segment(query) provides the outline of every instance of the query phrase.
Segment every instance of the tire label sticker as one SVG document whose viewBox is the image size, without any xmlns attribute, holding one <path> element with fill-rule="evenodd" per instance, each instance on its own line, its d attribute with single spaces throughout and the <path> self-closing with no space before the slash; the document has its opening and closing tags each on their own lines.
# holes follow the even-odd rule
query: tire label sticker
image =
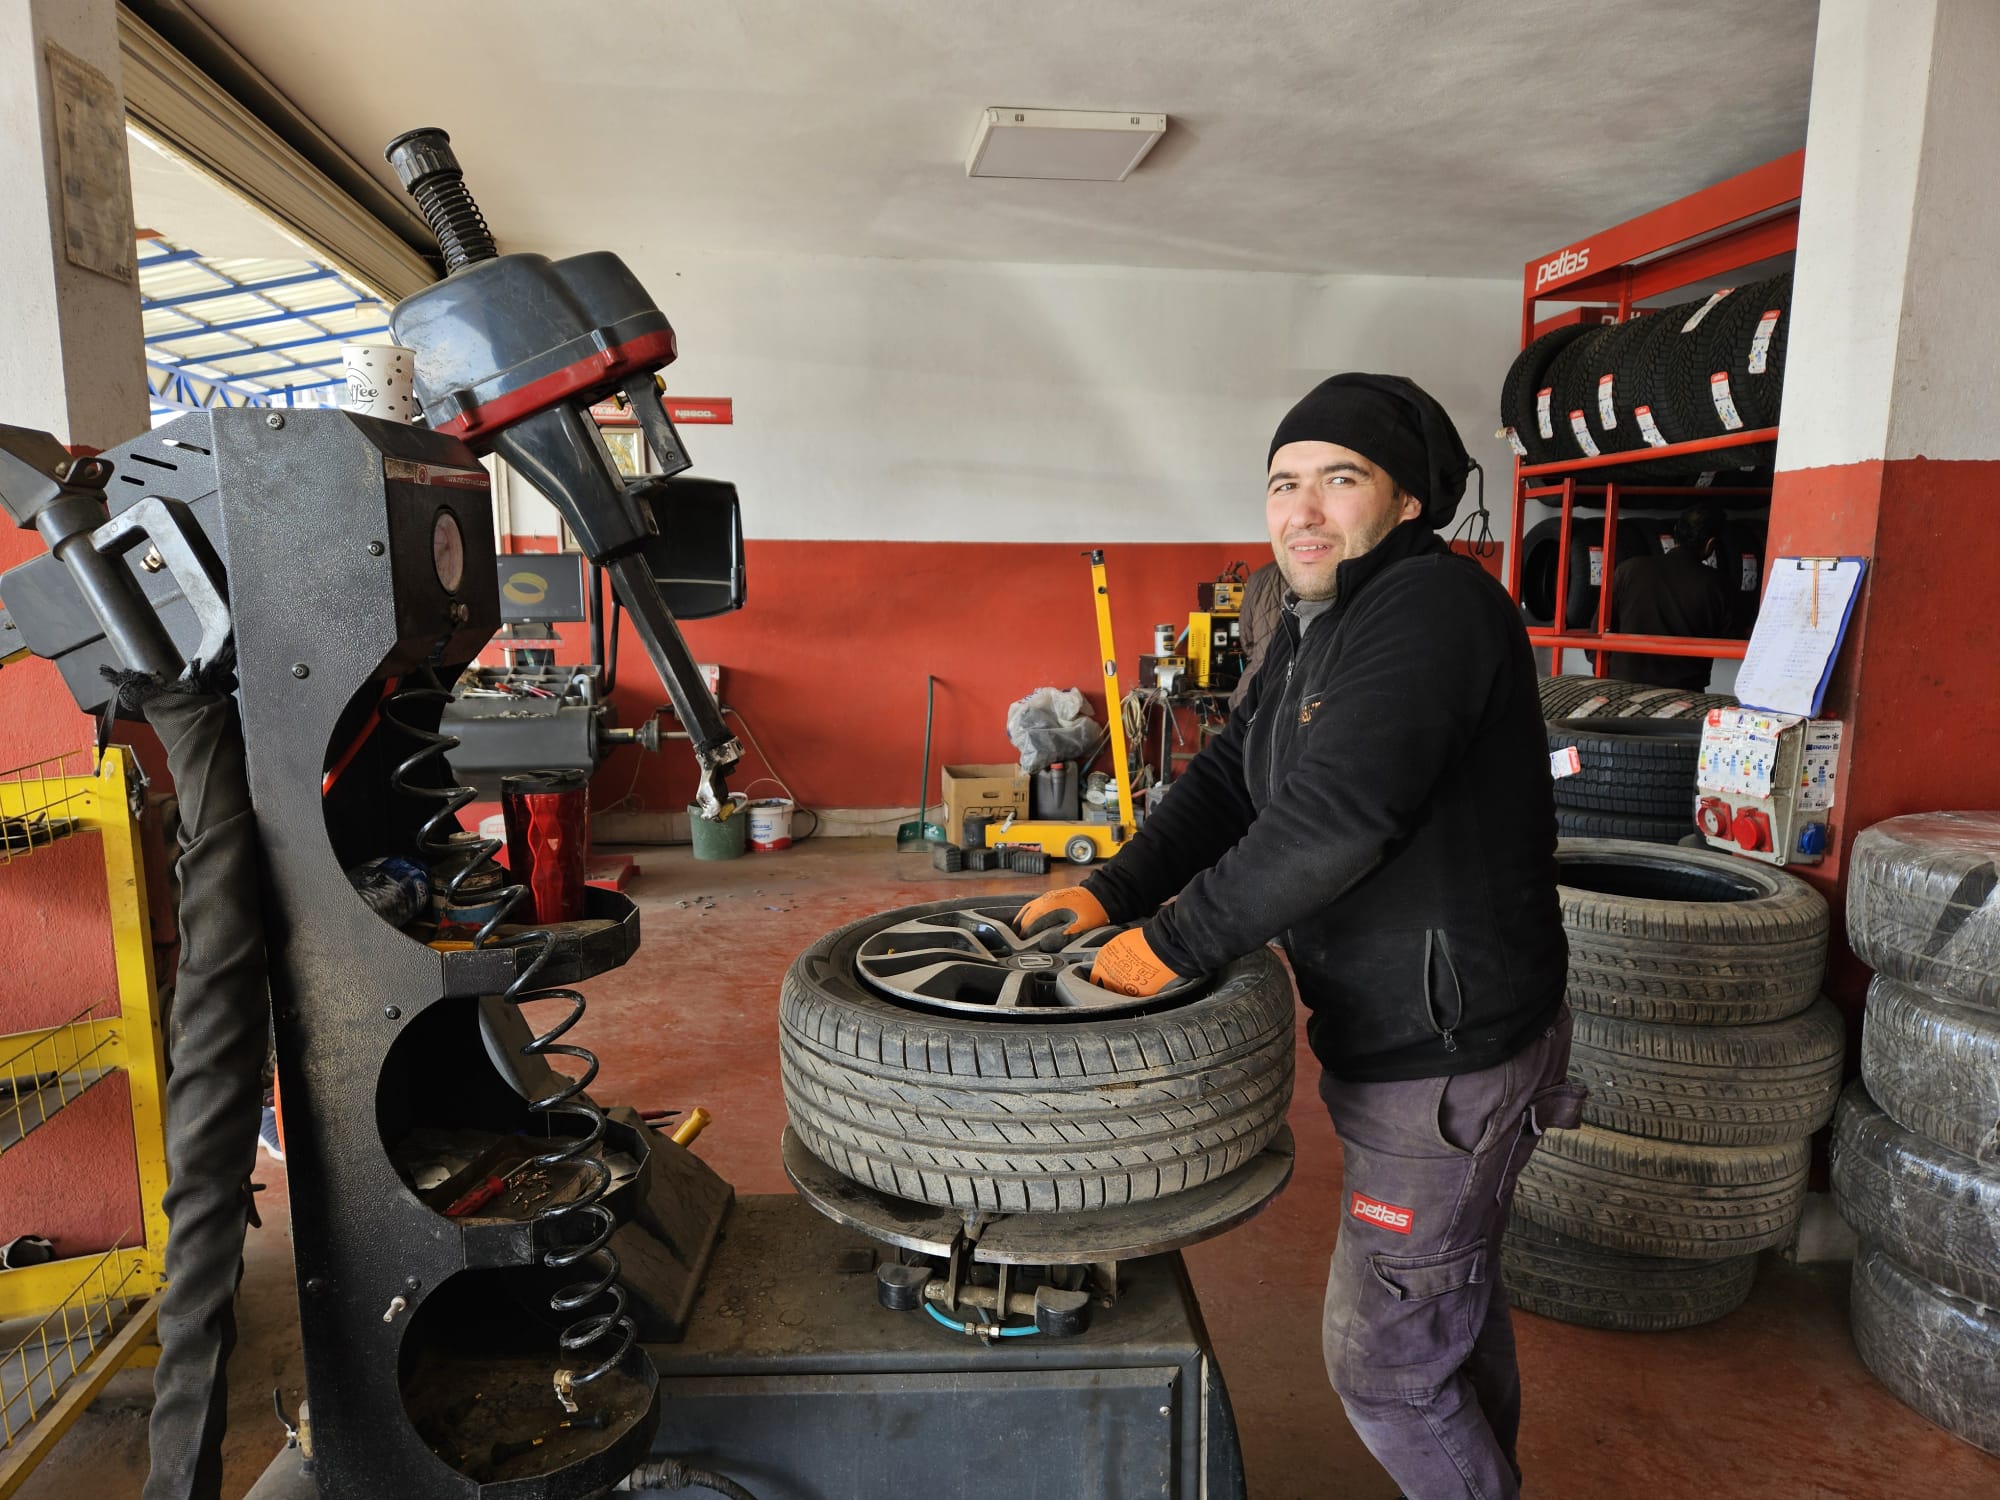
<svg viewBox="0 0 2000 1500">
<path fill-rule="evenodd" d="M 1576 747 L 1572 746 L 1550 754 L 1551 771 L 1554 779 L 1561 779 L 1579 773 L 1581 768 L 1579 754 Z"/>
<path fill-rule="evenodd" d="M 1781 310 L 1774 309 L 1765 312 L 1759 322 L 1751 346 L 1747 369 L 1747 373 L 1760 375 L 1766 372 L 1770 345 L 1781 316 Z"/>
<path fill-rule="evenodd" d="M 1635 408 L 1635 416 L 1642 438 L 1649 447 L 1664 447 L 1669 441 L 1660 433 L 1649 405 L 1640 405 Z"/>
<path fill-rule="evenodd" d="M 1601 587 L 1603 579 L 1603 547 L 1593 545 L 1589 550 L 1589 582 L 1592 587 Z"/>
<path fill-rule="evenodd" d="M 1504 429 L 1504 435 L 1513 450 L 1520 459 L 1528 457 L 1526 447 L 1519 437 L 1514 427 L 1510 425 Z"/>
<path fill-rule="evenodd" d="M 1741 557 L 1741 588 L 1744 593 L 1755 593 L 1758 589 L 1761 577 L 1760 560 L 1756 555 L 1745 552 Z"/>
<path fill-rule="evenodd" d="M 1352 1193 L 1350 1211 L 1353 1217 L 1369 1222 L 1403 1235 L 1410 1235 L 1414 1223 L 1414 1213 L 1412 1209 L 1396 1206 L 1373 1199 L 1357 1191 Z"/>
<path fill-rule="evenodd" d="M 1616 416 L 1614 398 L 1614 373 L 1606 373 L 1599 378 L 1597 394 L 1598 413 L 1602 429 L 1608 431 L 1616 427 Z"/>
<path fill-rule="evenodd" d="M 1746 425 L 1734 402 L 1726 371 L 1718 371 L 1710 376 L 1711 399 L 1718 417 L 1729 431 L 1741 430 Z"/>
<path fill-rule="evenodd" d="M 1715 293 L 1685 321 L 1680 331 L 1683 335 L 1692 332 L 1713 308 L 1735 288 L 1725 288 Z"/>
<path fill-rule="evenodd" d="M 1551 407 L 1552 387 L 1540 389 L 1537 400 L 1538 424 L 1541 437 L 1545 440 L 1553 440 L 1553 433 Z"/>
<path fill-rule="evenodd" d="M 1577 409 L 1570 413 L 1570 424 L 1579 446 L 1585 454 L 1594 458 L 1601 452 L 1590 435 L 1587 422 L 1582 409 Z"/>
<path fill-rule="evenodd" d="M 1677 548 L 1678 542 L 1671 532 L 1662 532 L 1657 535 L 1663 556 Z"/>
<path fill-rule="evenodd" d="M 1695 487 L 1708 487 L 1712 485 L 1719 471 L 1702 471 L 1695 480 Z"/>
</svg>

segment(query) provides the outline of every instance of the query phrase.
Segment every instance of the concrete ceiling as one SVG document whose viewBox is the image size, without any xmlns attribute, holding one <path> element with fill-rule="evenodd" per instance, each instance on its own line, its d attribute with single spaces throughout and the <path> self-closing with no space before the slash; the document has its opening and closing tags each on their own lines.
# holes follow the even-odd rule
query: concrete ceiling
<svg viewBox="0 0 2000 1500">
<path fill-rule="evenodd" d="M 360 0 L 309 7 L 261 0 L 194 0 L 193 7 L 354 157 L 381 170 L 382 143 L 415 124 L 448 128 L 502 249 L 704 251 L 1511 277 L 1532 256 L 1800 146 L 1804 139 L 1817 0 L 1502 0 L 1135 0 L 1084 6 L 1068 0 L 746 0 L 742 3 L 480 0 L 475 6 Z M 980 108 L 991 105 L 1167 111 L 1169 133 L 1127 183 L 967 180 L 962 166 Z"/>
</svg>

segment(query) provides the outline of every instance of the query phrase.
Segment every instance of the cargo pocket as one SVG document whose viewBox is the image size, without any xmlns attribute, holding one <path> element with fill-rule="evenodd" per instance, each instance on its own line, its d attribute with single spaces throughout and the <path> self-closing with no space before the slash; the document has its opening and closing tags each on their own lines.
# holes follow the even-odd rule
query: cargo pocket
<svg viewBox="0 0 2000 1500">
<path fill-rule="evenodd" d="M 1487 1279 L 1486 1247 L 1483 1243 L 1423 1256 L 1370 1255 L 1347 1320 L 1346 1337 L 1334 1375 L 1334 1386 L 1344 1394 L 1363 1396 L 1414 1396 L 1430 1394 L 1466 1360 L 1485 1316 L 1490 1290 Z"/>
</svg>

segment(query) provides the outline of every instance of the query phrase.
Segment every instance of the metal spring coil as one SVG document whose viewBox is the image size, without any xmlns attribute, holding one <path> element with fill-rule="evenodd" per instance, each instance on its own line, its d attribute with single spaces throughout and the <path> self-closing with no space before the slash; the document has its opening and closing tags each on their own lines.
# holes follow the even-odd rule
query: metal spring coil
<svg viewBox="0 0 2000 1500">
<path fill-rule="evenodd" d="M 553 956 L 555 937 L 551 930 L 539 927 L 506 940 L 508 950 L 538 944 L 540 949 L 500 998 L 518 1007 L 541 1001 L 567 1001 L 569 1014 L 521 1048 L 524 1055 L 573 1057 L 584 1065 L 584 1073 L 547 1096 L 530 1101 L 530 1109 L 545 1118 L 563 1114 L 584 1124 L 585 1134 L 533 1159 L 544 1169 L 580 1164 L 590 1179 L 578 1197 L 540 1209 L 534 1223 L 550 1230 L 542 1264 L 560 1270 L 587 1263 L 582 1279 L 558 1288 L 549 1299 L 556 1313 L 576 1313 L 605 1297 L 612 1301 L 608 1310 L 573 1319 L 559 1337 L 560 1348 L 577 1359 L 609 1336 L 616 1347 L 584 1371 L 561 1370 L 556 1373 L 557 1395 L 567 1410 L 576 1410 L 569 1393 L 617 1368 L 636 1339 L 636 1324 L 626 1312 L 627 1296 L 619 1282 L 620 1262 L 608 1243 L 618 1221 L 603 1199 L 613 1175 L 598 1149 L 606 1132 L 603 1113 L 585 1094 L 600 1068 L 592 1051 L 562 1039 L 586 1013 L 585 997 L 570 988 L 533 989 L 535 977 Z M 452 695 L 427 668 L 416 686 L 401 687 L 384 699 L 380 717 L 422 744 L 396 767 L 389 780 L 396 791 L 441 803 L 419 831 L 416 846 L 432 859 L 433 883 L 444 870 L 443 888 L 449 901 L 472 874 L 491 864 L 500 840 L 452 838 L 446 826 L 477 793 L 467 785 L 425 786 L 411 782 L 412 773 L 431 759 L 440 760 L 460 743 L 457 737 L 418 727 L 396 714 L 399 706 L 425 700 L 443 704 Z M 475 935 L 472 946 L 483 949 L 526 893 L 525 885 L 510 884 L 499 890 L 496 910 Z"/>
<path fill-rule="evenodd" d="M 458 173 L 440 173 L 414 186 L 410 191 L 440 245 L 448 275 L 465 266 L 497 257 L 497 246 L 481 211 Z"/>
</svg>

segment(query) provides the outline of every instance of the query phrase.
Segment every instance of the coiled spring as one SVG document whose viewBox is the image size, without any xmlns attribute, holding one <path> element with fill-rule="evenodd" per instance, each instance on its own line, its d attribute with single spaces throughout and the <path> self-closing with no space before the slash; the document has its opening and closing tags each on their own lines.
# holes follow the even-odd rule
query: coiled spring
<svg viewBox="0 0 2000 1500">
<path fill-rule="evenodd" d="M 542 1264 L 560 1270 L 581 1266 L 580 1279 L 557 1289 L 549 1298 L 552 1310 L 574 1315 L 608 1297 L 607 1309 L 574 1318 L 559 1336 L 560 1348 L 585 1369 L 560 1368 L 553 1378 L 558 1399 L 568 1412 L 577 1410 L 573 1392 L 617 1368 L 636 1339 L 616 1254 L 608 1244 L 618 1221 L 604 1199 L 613 1177 L 599 1150 L 606 1130 L 602 1112 L 585 1094 L 600 1068 L 593 1052 L 564 1038 L 586 1013 L 582 994 L 564 987 L 535 988 L 535 979 L 554 954 L 555 934 L 545 927 L 511 935 L 502 945 L 510 950 L 534 945 L 539 949 L 500 998 L 517 1007 L 544 1001 L 566 1001 L 569 1013 L 522 1048 L 524 1056 L 574 1058 L 584 1066 L 579 1078 L 558 1074 L 563 1086 L 529 1104 L 546 1122 L 562 1115 L 581 1124 L 584 1133 L 533 1159 L 540 1168 L 581 1167 L 588 1179 L 580 1195 L 542 1208 L 534 1218 L 549 1244 Z M 397 711 L 405 705 L 436 704 L 440 712 L 451 695 L 429 668 L 384 699 L 380 717 L 420 744 L 391 774 L 391 785 L 399 792 L 440 804 L 418 833 L 417 846 L 430 859 L 433 885 L 441 884 L 449 903 L 472 876 L 489 868 L 501 842 L 448 827 L 477 792 L 465 785 L 426 786 L 414 779 L 416 772 L 434 759 L 441 765 L 458 738 L 421 727 Z M 473 947 L 486 948 L 527 889 L 517 882 L 480 895 L 496 908 L 474 936 Z M 608 1341 L 612 1347 L 593 1364 L 591 1351 Z"/>
</svg>

